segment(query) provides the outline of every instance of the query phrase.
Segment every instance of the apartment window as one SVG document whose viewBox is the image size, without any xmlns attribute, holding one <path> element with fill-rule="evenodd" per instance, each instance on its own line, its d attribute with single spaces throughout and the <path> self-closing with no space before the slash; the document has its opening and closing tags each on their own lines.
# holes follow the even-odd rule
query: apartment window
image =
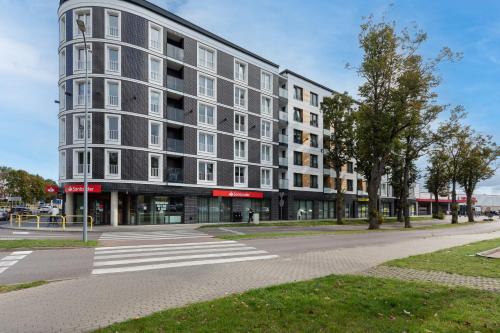
<svg viewBox="0 0 500 333">
<path fill-rule="evenodd" d="M 106 22 L 105 20 L 106 28 L 106 37 L 108 38 L 112 38 L 119 39 L 120 37 L 120 12 L 107 10 L 106 13 Z"/>
<path fill-rule="evenodd" d="M 198 135 L 198 153 L 202 153 L 206 154 L 215 155 L 215 149 L 216 141 L 215 134 L 208 133 L 204 132 L 199 132 Z"/>
<path fill-rule="evenodd" d="M 163 159 L 162 155 L 156 154 L 150 154 L 149 157 L 149 180 L 152 181 L 162 181 L 163 177 Z"/>
<path fill-rule="evenodd" d="M 162 144 L 162 123 L 154 121 L 149 121 L 149 144 L 150 148 L 157 148 L 157 149 L 161 148 Z"/>
<path fill-rule="evenodd" d="M 261 114 L 265 115 L 272 116 L 272 100 L 271 98 L 266 96 L 262 96 L 261 99 Z"/>
<path fill-rule="evenodd" d="M 149 80 L 150 82 L 162 85 L 162 59 L 149 55 Z"/>
<path fill-rule="evenodd" d="M 85 80 L 75 80 L 74 89 L 74 105 L 77 107 L 83 107 L 85 104 L 85 95 L 87 95 L 87 103 L 89 108 L 91 108 L 91 102 L 92 88 L 91 81 L 90 78 L 87 85 L 85 85 Z"/>
<path fill-rule="evenodd" d="M 65 76 L 66 74 L 66 52 L 64 48 L 60 53 L 59 66 L 60 76 Z"/>
<path fill-rule="evenodd" d="M 320 126 L 317 124 L 319 124 L 318 119 L 318 115 L 314 113 L 310 113 L 310 126 L 316 127 Z"/>
<path fill-rule="evenodd" d="M 121 58 L 121 49 L 119 46 L 111 45 L 106 45 L 106 72 L 113 74 L 119 74 L 121 71 L 121 64 L 120 66 Z"/>
<path fill-rule="evenodd" d="M 310 167 L 314 168 L 318 168 L 318 155 L 310 154 Z"/>
<path fill-rule="evenodd" d="M 353 180 L 349 179 L 347 179 L 347 191 L 353 191 Z"/>
<path fill-rule="evenodd" d="M 83 141 L 85 138 L 84 134 L 85 132 L 85 115 L 83 114 L 78 114 L 73 116 L 73 128 L 74 132 L 73 135 L 74 141 Z M 88 115 L 87 124 L 87 139 L 89 143 L 91 141 L 92 131 L 92 115 L 90 114 Z"/>
<path fill-rule="evenodd" d="M 198 65 L 199 67 L 203 67 L 211 70 L 215 70 L 215 50 L 205 46 L 200 45 L 199 47 L 198 45 Z"/>
<path fill-rule="evenodd" d="M 319 103 L 318 105 L 318 95 L 315 93 L 311 92 L 310 95 L 310 104 L 313 106 L 318 107 Z"/>
<path fill-rule="evenodd" d="M 271 169 L 263 168 L 261 170 L 261 187 L 266 188 L 272 188 L 272 180 L 271 182 L 272 176 L 272 171 Z"/>
<path fill-rule="evenodd" d="M 272 146 L 267 144 L 262 144 L 261 147 L 261 163 L 267 164 L 271 164 L 272 162 Z"/>
<path fill-rule="evenodd" d="M 294 151 L 294 165 L 301 166 L 303 165 L 303 153 L 301 152 Z"/>
<path fill-rule="evenodd" d="M 121 140 L 121 117 L 118 115 L 106 115 L 105 120 L 105 143 L 108 144 L 119 144 Z"/>
<path fill-rule="evenodd" d="M 247 142 L 246 140 L 236 139 L 234 141 L 234 158 L 240 160 L 246 160 L 247 158 Z"/>
<path fill-rule="evenodd" d="M 119 150 L 107 150 L 109 149 L 105 150 L 105 174 L 106 178 L 114 178 L 116 179 L 121 177 L 121 167 L 120 163 L 121 157 L 121 151 Z"/>
<path fill-rule="evenodd" d="M 59 120 L 59 143 L 60 145 L 64 145 L 66 141 L 66 117 L 61 117 Z"/>
<path fill-rule="evenodd" d="M 149 26 L 149 48 L 156 51 L 162 52 L 162 29 L 160 26 L 150 23 Z"/>
<path fill-rule="evenodd" d="M 243 108 L 246 108 L 247 104 L 247 91 L 245 88 L 239 87 L 236 86 L 234 89 L 234 102 L 235 106 Z"/>
<path fill-rule="evenodd" d="M 347 162 L 347 172 L 349 173 L 353 173 L 354 171 L 354 167 L 353 162 Z"/>
<path fill-rule="evenodd" d="M 298 144 L 302 144 L 303 142 L 302 138 L 303 134 L 304 133 L 300 130 L 294 129 L 294 143 Z"/>
<path fill-rule="evenodd" d="M 64 151 L 60 151 L 59 158 L 59 178 L 63 179 L 66 178 L 66 151 L 62 150 Z"/>
<path fill-rule="evenodd" d="M 261 72 L 261 89 L 263 90 L 272 91 L 272 77 L 270 73 L 266 72 Z"/>
<path fill-rule="evenodd" d="M 261 120 L 261 138 L 266 139 L 272 139 L 272 125 L 270 121 L 265 120 Z"/>
<path fill-rule="evenodd" d="M 234 117 L 235 121 L 235 126 L 234 130 L 235 132 L 246 133 L 247 131 L 247 126 L 246 115 L 235 113 Z"/>
<path fill-rule="evenodd" d="M 298 108 L 294 108 L 294 121 L 303 123 L 303 110 Z"/>
<path fill-rule="evenodd" d="M 301 187 L 303 186 L 303 182 L 302 175 L 301 173 L 294 173 L 294 187 Z"/>
<path fill-rule="evenodd" d="M 203 103 L 199 103 L 198 106 L 198 124 L 200 125 L 215 126 L 215 106 Z"/>
<path fill-rule="evenodd" d="M 90 9 L 81 9 L 76 11 L 75 10 L 73 17 L 74 17 L 73 32 L 74 36 L 78 38 L 82 38 L 83 36 L 82 32 L 78 29 L 77 21 L 80 20 L 84 22 L 86 30 L 85 33 L 86 38 L 88 38 L 92 36 L 92 10 Z"/>
<path fill-rule="evenodd" d="M 83 177 L 85 169 L 85 160 L 84 162 L 85 153 L 84 149 L 77 149 L 73 150 L 74 157 L 73 158 L 74 163 L 73 164 L 73 171 L 74 177 Z M 92 151 L 90 148 L 87 152 L 87 173 L 88 177 L 91 177 L 92 173 Z"/>
<path fill-rule="evenodd" d="M 318 148 L 318 135 L 314 134 L 311 133 L 310 136 L 310 146 L 314 148 Z"/>
<path fill-rule="evenodd" d="M 60 87 L 59 98 L 59 104 L 60 110 L 64 110 L 66 107 L 66 83 L 62 83 Z"/>
<path fill-rule="evenodd" d="M 108 108 L 112 108 L 119 109 L 121 104 L 120 89 L 121 86 L 120 81 L 108 80 L 106 80 L 105 92 L 106 98 L 106 107 Z"/>
<path fill-rule="evenodd" d="M 294 87 L 294 99 L 301 101 L 303 101 L 303 89 L 301 87 L 295 86 Z"/>
<path fill-rule="evenodd" d="M 149 113 L 152 115 L 159 116 L 161 117 L 163 113 L 163 92 L 160 90 L 149 88 Z"/>
<path fill-rule="evenodd" d="M 83 44 L 78 44 L 74 45 L 74 71 L 77 72 L 85 72 L 86 68 L 86 63 L 87 65 L 87 69 L 90 74 L 92 71 L 92 54 L 91 52 L 92 48 L 92 44 L 87 43 L 87 48 L 89 51 L 87 54 L 87 62 L 85 62 L 86 57 L 85 52 L 85 45 Z"/>
<path fill-rule="evenodd" d="M 215 98 L 215 79 L 211 77 L 201 74 L 200 74 L 198 78 L 198 93 L 199 95 L 211 98 Z"/>
<path fill-rule="evenodd" d="M 247 167 L 245 166 L 239 165 L 235 165 L 234 168 L 234 185 L 237 186 L 247 186 L 247 175 L 246 177 L 247 171 Z"/>
<path fill-rule="evenodd" d="M 310 175 L 310 188 L 318 188 L 318 176 L 316 175 Z"/>
<path fill-rule="evenodd" d="M 61 43 L 65 41 L 66 39 L 66 17 L 64 13 L 60 18 L 59 25 L 60 41 Z"/>
<path fill-rule="evenodd" d="M 237 60 L 235 60 L 234 65 L 234 79 L 239 81 L 246 82 L 247 82 L 247 64 L 241 61 Z"/>
<path fill-rule="evenodd" d="M 198 161 L 198 180 L 199 182 L 210 183 L 215 183 L 215 177 L 216 169 L 215 162 L 211 161 Z"/>
</svg>

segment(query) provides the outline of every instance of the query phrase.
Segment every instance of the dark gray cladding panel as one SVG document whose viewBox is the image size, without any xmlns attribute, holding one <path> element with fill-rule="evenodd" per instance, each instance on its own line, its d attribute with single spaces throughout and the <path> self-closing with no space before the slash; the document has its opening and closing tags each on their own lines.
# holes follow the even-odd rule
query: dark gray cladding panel
<svg viewBox="0 0 500 333">
<path fill-rule="evenodd" d="M 66 26 L 66 41 L 71 41 L 73 38 L 73 14 L 72 10 L 69 10 L 65 12 Z"/>
<path fill-rule="evenodd" d="M 95 42 L 93 43 L 92 44 L 92 68 L 93 74 L 103 74 L 104 72 L 105 65 L 104 60 L 105 62 L 104 43 Z"/>
<path fill-rule="evenodd" d="M 259 92 L 249 89 L 248 92 L 248 108 L 249 112 L 260 114 L 260 103 L 261 105 L 260 98 L 261 96 Z"/>
<path fill-rule="evenodd" d="M 135 147 L 148 148 L 148 120 L 144 118 L 140 117 L 124 115 L 121 117 L 122 135 L 122 144 L 125 146 L 131 146 Z"/>
<path fill-rule="evenodd" d="M 248 187 L 255 188 L 260 188 L 260 168 L 259 166 L 255 166 L 249 165 L 248 168 Z"/>
<path fill-rule="evenodd" d="M 197 131 L 195 128 L 187 127 L 188 126 L 184 127 L 184 145 L 185 153 L 190 154 L 197 154 Z"/>
<path fill-rule="evenodd" d="M 252 87 L 260 90 L 260 77 L 261 69 L 253 64 L 249 64 L 248 67 L 248 85 Z"/>
<path fill-rule="evenodd" d="M 184 162 L 183 160 L 184 166 L 184 182 L 187 184 L 196 184 L 197 182 L 197 159 L 193 157 L 184 157 Z"/>
<path fill-rule="evenodd" d="M 104 154 L 104 148 L 92 148 L 92 177 L 98 179 L 103 179 L 104 177 L 104 169 L 105 165 Z"/>
<path fill-rule="evenodd" d="M 71 79 L 66 81 L 66 92 L 70 93 L 68 94 L 70 95 L 66 95 L 66 110 L 72 110 L 73 108 L 73 79 L 72 81 Z"/>
<path fill-rule="evenodd" d="M 273 122 L 273 142 L 278 142 L 279 140 L 279 136 L 280 132 L 279 125 L 277 122 Z"/>
<path fill-rule="evenodd" d="M 92 27 L 92 37 L 95 38 L 104 38 L 105 20 L 104 12 L 104 8 L 102 7 L 93 7 L 92 10 Z"/>
<path fill-rule="evenodd" d="M 279 79 L 278 75 L 274 74 L 276 75 L 273 75 L 273 91 L 274 95 L 279 95 Z"/>
<path fill-rule="evenodd" d="M 193 66 L 197 66 L 197 43 L 194 39 L 187 37 L 184 36 L 184 62 L 188 64 Z"/>
<path fill-rule="evenodd" d="M 196 70 L 188 67 L 184 67 L 184 92 L 191 95 L 196 96 L 197 94 L 197 74 Z"/>
<path fill-rule="evenodd" d="M 248 161 L 252 163 L 260 163 L 260 149 L 261 151 L 260 143 L 259 141 L 249 140 L 248 143 Z"/>
<path fill-rule="evenodd" d="M 217 134 L 217 157 L 220 158 L 232 160 L 234 159 L 234 139 L 232 136 L 223 134 Z"/>
<path fill-rule="evenodd" d="M 131 180 L 148 181 L 148 153 L 144 151 L 139 151 L 123 149 L 121 153 L 122 163 L 123 167 L 121 169 L 122 179 L 127 180 Z"/>
<path fill-rule="evenodd" d="M 275 119 L 279 119 L 279 99 L 275 98 L 273 98 L 273 118 Z"/>
<path fill-rule="evenodd" d="M 230 109 L 225 107 L 219 106 L 217 108 L 217 129 L 224 132 L 233 133 L 234 131 L 234 114 L 233 110 Z"/>
<path fill-rule="evenodd" d="M 233 164 L 233 163 L 229 162 L 218 161 L 217 164 L 217 185 L 222 186 L 233 186 L 234 171 Z"/>
<path fill-rule="evenodd" d="M 148 114 L 148 87 L 144 85 L 124 80 L 121 83 L 121 91 L 122 97 L 121 101 L 122 105 L 122 109 L 129 112 L 141 114 Z"/>
<path fill-rule="evenodd" d="M 104 108 L 104 98 L 105 94 L 104 87 L 104 78 L 92 78 L 92 106 L 93 108 L 102 109 Z"/>
<path fill-rule="evenodd" d="M 234 57 L 222 51 L 218 50 L 217 53 L 217 73 L 222 76 L 232 80 L 233 78 L 234 80 Z"/>
<path fill-rule="evenodd" d="M 66 149 L 66 178 L 68 179 L 72 179 L 73 177 L 73 149 Z"/>
<path fill-rule="evenodd" d="M 122 56 L 122 76 L 138 80 L 144 81 L 148 81 L 148 57 L 146 52 L 128 47 L 122 46 L 121 50 Z"/>
<path fill-rule="evenodd" d="M 278 189 L 279 187 L 279 181 L 280 171 L 279 173 L 278 169 L 273 169 L 273 178 L 272 182 L 273 186 L 273 189 Z"/>
<path fill-rule="evenodd" d="M 273 144 L 272 155 L 273 153 L 272 157 L 273 165 L 276 166 L 278 165 L 279 155 L 279 150 L 278 146 L 274 145 Z"/>
<path fill-rule="evenodd" d="M 260 138 L 260 119 L 262 118 L 252 115 L 249 114 L 248 119 L 248 136 L 254 138 Z"/>
<path fill-rule="evenodd" d="M 69 45 L 65 47 L 66 53 L 66 75 L 68 76 L 73 74 L 73 45 Z"/>
<path fill-rule="evenodd" d="M 67 116 L 66 114 L 66 145 L 71 145 L 73 142 L 73 116 L 72 114 L 68 114 Z"/>
<path fill-rule="evenodd" d="M 121 15 L 122 39 L 123 42 L 128 43 L 145 48 L 148 48 L 148 24 L 147 20 L 143 18 L 133 14 L 123 11 Z"/>
<path fill-rule="evenodd" d="M 184 122 L 187 124 L 196 125 L 197 123 L 197 102 L 195 99 L 185 96 L 184 99 Z"/>
<path fill-rule="evenodd" d="M 233 83 L 230 82 L 226 80 L 218 78 L 217 83 L 217 102 L 225 105 L 232 106 L 234 105 L 234 92 Z"/>
<path fill-rule="evenodd" d="M 96 113 L 92 113 L 92 143 L 95 144 L 104 144 L 104 132 L 105 128 L 104 123 L 104 114 L 99 112 L 94 112 Z"/>
</svg>

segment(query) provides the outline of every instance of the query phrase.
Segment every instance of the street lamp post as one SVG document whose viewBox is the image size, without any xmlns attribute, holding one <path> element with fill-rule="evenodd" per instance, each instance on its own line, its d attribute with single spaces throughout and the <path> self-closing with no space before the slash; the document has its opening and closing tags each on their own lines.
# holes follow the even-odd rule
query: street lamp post
<svg viewBox="0 0 500 333">
<path fill-rule="evenodd" d="M 84 181 L 83 204 L 83 241 L 87 242 L 88 237 L 87 232 L 88 208 L 88 166 L 88 95 L 89 91 L 88 90 L 89 86 L 88 81 L 88 51 L 85 34 L 86 30 L 85 23 L 81 20 L 78 19 L 77 22 L 78 28 L 82 33 L 84 41 L 85 57 L 85 73 L 84 96 L 85 115 L 84 126 Z"/>
</svg>

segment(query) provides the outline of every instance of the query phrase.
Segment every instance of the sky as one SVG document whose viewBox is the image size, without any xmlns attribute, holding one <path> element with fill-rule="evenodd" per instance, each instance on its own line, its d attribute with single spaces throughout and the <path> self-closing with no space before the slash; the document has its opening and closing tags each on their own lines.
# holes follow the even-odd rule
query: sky
<svg viewBox="0 0 500 333">
<path fill-rule="evenodd" d="M 473 1 L 463 0 L 389 0 L 308 0 L 269 1 L 259 0 L 151 0 L 156 4 L 280 65 L 281 70 L 287 68 L 341 92 L 346 91 L 355 96 L 361 81 L 355 70 L 346 68 L 346 63 L 356 66 L 360 63 L 362 55 L 358 42 L 359 27 L 365 16 L 374 15 L 376 20 L 384 17 L 388 21 L 394 21 L 398 29 L 416 25 L 428 33 L 428 40 L 420 50 L 426 58 L 434 58 L 444 45 L 464 55 L 460 62 L 443 64 L 438 70 L 443 82 L 438 89 L 439 103 L 452 106 L 463 105 L 468 113 L 466 123 L 479 132 L 493 135 L 495 141 L 500 144 L 500 1 L 492 0 Z M 0 164 L 29 171 L 48 178 L 57 179 L 58 167 L 58 105 L 53 102 L 58 99 L 58 27 L 57 14 L 58 0 L 0 0 L 0 129 Z M 480 184 L 476 193 L 500 194 L 500 171 L 496 176 Z M 424 159 L 418 165 L 425 167 Z"/>
</svg>

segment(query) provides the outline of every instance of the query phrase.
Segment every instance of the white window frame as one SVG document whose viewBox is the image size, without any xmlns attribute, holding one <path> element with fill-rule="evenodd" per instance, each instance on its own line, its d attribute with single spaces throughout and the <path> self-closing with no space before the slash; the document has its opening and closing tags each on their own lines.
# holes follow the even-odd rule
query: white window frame
<svg viewBox="0 0 500 333">
<path fill-rule="evenodd" d="M 151 149 L 162 149 L 163 141 L 163 123 L 158 121 L 150 120 L 149 119 L 148 128 L 148 147 Z M 159 126 L 158 144 L 156 144 L 152 143 L 151 136 L 151 126 L 154 124 L 160 125 Z"/>
<path fill-rule="evenodd" d="M 233 179 L 234 187 L 248 187 L 248 165 L 234 164 L 233 169 Z M 244 174 L 244 178 L 245 178 L 243 183 L 237 183 L 236 180 L 236 176 L 235 174 L 236 168 L 242 168 L 245 170 Z"/>
<path fill-rule="evenodd" d="M 105 38 L 110 39 L 121 40 L 121 12 L 116 10 L 109 9 L 105 9 Z M 110 27 L 109 22 L 109 16 L 113 14 L 114 14 L 119 17 L 118 18 L 118 35 L 116 36 L 110 34 L 109 31 Z"/>
<path fill-rule="evenodd" d="M 271 144 L 266 144 L 262 143 L 260 148 L 260 152 L 261 162 L 262 164 L 271 165 L 272 165 L 273 157 L 273 148 Z M 269 149 L 269 159 L 268 161 L 263 159 L 263 151 L 264 147 L 268 147 Z"/>
<path fill-rule="evenodd" d="M 198 131 L 197 134 L 197 149 L 198 155 L 211 156 L 217 156 L 217 133 L 204 131 Z M 214 147 L 213 152 L 204 151 L 200 150 L 200 143 L 199 145 L 200 139 L 200 135 L 211 135 L 214 137 L 213 144 Z"/>
<path fill-rule="evenodd" d="M 248 115 L 243 113 L 238 112 L 234 112 L 234 118 L 233 123 L 234 129 L 234 133 L 243 134 L 247 135 L 248 131 Z M 241 131 L 241 130 L 236 128 L 236 116 L 242 117 L 245 119 L 244 130 L 245 131 Z"/>
<path fill-rule="evenodd" d="M 105 117 L 105 144 L 109 144 L 120 145 L 121 143 L 121 115 L 113 114 L 106 114 Z M 108 119 L 111 118 L 117 118 L 118 120 L 118 136 L 117 140 L 112 140 L 109 135 L 109 124 Z"/>
<path fill-rule="evenodd" d="M 65 150 L 61 150 L 59 153 L 59 178 L 61 179 L 65 179 L 66 177 L 66 165 L 67 163 L 66 152 Z"/>
<path fill-rule="evenodd" d="M 78 136 L 78 126 L 76 119 L 79 117 L 85 117 L 85 113 L 76 113 L 78 114 L 73 114 L 73 143 L 83 143 L 85 139 L 86 138 L 79 139 Z M 89 136 L 87 141 L 89 144 L 92 143 L 92 114 L 88 112 L 88 120 L 89 124 L 88 133 Z"/>
<path fill-rule="evenodd" d="M 82 178 L 84 177 L 84 173 L 78 173 L 78 153 L 82 152 L 85 153 L 85 149 L 84 148 L 80 148 L 78 149 L 74 149 L 73 152 L 73 178 Z M 88 148 L 89 155 L 89 160 L 87 161 L 89 166 L 89 169 L 87 175 L 88 178 L 92 178 L 92 167 L 93 157 L 92 148 Z"/>
<path fill-rule="evenodd" d="M 271 73 L 267 71 L 261 70 L 261 90 L 266 91 L 272 93 L 273 91 L 273 77 L 272 73 Z M 266 88 L 263 83 L 264 83 L 263 76 L 265 75 L 269 75 L 270 79 L 270 85 L 269 89 Z"/>
<path fill-rule="evenodd" d="M 198 126 L 208 127 L 212 128 L 216 128 L 217 120 L 217 106 L 213 104 L 207 103 L 201 101 L 197 101 L 197 122 Z M 201 122 L 200 119 L 200 108 L 201 106 L 210 107 L 212 107 L 214 111 L 213 114 L 213 122 L 212 124 L 205 122 Z M 205 118 L 207 118 L 206 115 Z"/>
<path fill-rule="evenodd" d="M 235 81 L 243 83 L 248 84 L 248 63 L 236 58 L 234 58 L 233 70 L 234 74 L 234 79 Z M 236 66 L 238 65 L 243 65 L 244 67 L 244 71 L 243 75 L 244 75 L 243 79 L 238 76 L 237 77 Z"/>
<path fill-rule="evenodd" d="M 121 45 L 107 44 L 105 46 L 105 72 L 106 74 L 117 75 L 121 75 Z M 110 67 L 109 51 L 110 49 L 114 49 L 118 51 L 118 70 L 116 71 L 112 70 Z"/>
<path fill-rule="evenodd" d="M 59 97 L 59 107 L 61 111 L 66 109 L 66 82 L 62 82 L 60 86 L 59 91 L 60 96 Z"/>
<path fill-rule="evenodd" d="M 60 53 L 59 56 L 59 76 L 62 77 L 66 76 L 66 47 L 62 48 Z"/>
<path fill-rule="evenodd" d="M 59 145 L 65 145 L 66 143 L 66 134 L 67 136 L 66 129 L 67 124 L 66 121 L 66 116 L 63 116 L 59 118 Z"/>
<path fill-rule="evenodd" d="M 260 105 L 261 115 L 272 118 L 273 114 L 273 99 L 269 96 L 265 95 L 261 95 L 261 101 Z M 264 109 L 264 100 L 269 100 L 269 112 L 266 112 Z"/>
<path fill-rule="evenodd" d="M 233 103 L 235 108 L 237 108 L 247 110 L 248 106 L 248 89 L 241 86 L 234 85 L 233 94 Z M 244 91 L 245 93 L 244 104 L 243 106 L 238 103 L 237 105 L 236 100 L 237 100 L 236 95 L 236 90 L 239 89 L 240 89 Z M 238 96 L 238 100 L 239 102 L 239 98 Z"/>
<path fill-rule="evenodd" d="M 121 108 L 121 80 L 105 79 L 105 107 L 108 109 L 113 109 L 120 110 Z M 109 98 L 110 98 L 109 94 L 109 90 L 108 83 L 114 83 L 118 84 L 118 103 L 117 105 L 113 105 L 109 103 Z"/>
<path fill-rule="evenodd" d="M 198 43 L 197 48 L 197 67 L 199 67 L 209 71 L 216 72 L 217 66 L 217 50 L 204 44 Z M 214 57 L 213 66 L 213 67 L 206 66 L 206 64 L 202 64 L 200 61 L 200 49 L 204 49 L 206 51 L 213 52 Z"/>
<path fill-rule="evenodd" d="M 149 21 L 148 30 L 148 48 L 153 51 L 160 53 L 163 53 L 163 27 L 157 24 L 150 22 Z M 152 44 L 151 31 L 155 29 L 159 30 L 160 39 L 159 44 L 159 48 L 153 46 Z"/>
<path fill-rule="evenodd" d="M 78 68 L 78 50 L 84 48 L 85 47 L 83 43 L 77 43 L 73 45 L 73 74 L 81 73 L 85 73 L 85 67 L 81 69 Z M 87 49 L 88 69 L 88 73 L 92 73 L 93 66 L 92 55 L 93 44 L 88 42 L 87 43 Z M 85 62 L 85 59 L 81 61 Z"/>
<path fill-rule="evenodd" d="M 272 189 L 273 185 L 273 170 L 270 168 L 261 168 L 260 171 L 260 182 L 261 188 Z M 263 173 L 264 171 L 268 171 L 269 173 L 269 184 L 264 183 L 263 180 L 264 180 Z"/>
<path fill-rule="evenodd" d="M 149 114 L 153 116 L 162 118 L 163 116 L 163 90 L 150 87 L 148 89 L 148 110 Z M 157 113 L 152 110 L 152 93 L 159 93 L 159 106 L 158 111 Z"/>
<path fill-rule="evenodd" d="M 90 27 L 86 26 L 85 36 L 86 38 L 87 39 L 92 37 L 92 33 L 93 17 L 92 9 L 91 7 L 88 7 L 84 8 L 79 8 L 74 10 L 73 13 L 73 39 L 83 39 L 83 35 L 78 28 L 77 22 L 76 22 L 78 14 L 81 12 L 89 12 L 90 18 Z"/>
<path fill-rule="evenodd" d="M 153 84 L 157 84 L 158 85 L 163 86 L 163 59 L 161 58 L 150 54 L 149 56 L 148 63 L 148 81 Z M 160 67 L 159 80 L 156 80 L 152 78 L 151 73 L 151 63 L 153 59 L 156 60 L 158 60 L 160 63 Z"/>
<path fill-rule="evenodd" d="M 208 99 L 215 100 L 216 100 L 217 96 L 217 81 L 216 77 L 202 73 L 199 72 L 197 76 L 197 96 L 200 96 Z M 212 79 L 214 83 L 213 90 L 213 96 L 211 96 L 207 94 L 200 93 L 200 78 L 202 77 L 206 77 L 204 78 Z M 207 90 L 205 85 L 205 87 L 205 93 Z"/>
<path fill-rule="evenodd" d="M 108 179 L 121 179 L 121 164 L 122 166 L 121 159 L 121 150 L 117 149 L 105 149 L 105 178 Z M 118 153 L 118 172 L 117 174 L 113 174 L 109 173 L 109 153 Z"/>
<path fill-rule="evenodd" d="M 60 43 L 62 43 L 66 41 L 66 13 L 63 13 L 59 19 L 59 31 Z"/>
<path fill-rule="evenodd" d="M 78 99 L 79 95 L 78 94 L 78 85 L 81 83 L 85 83 L 85 79 L 83 77 L 82 79 L 78 79 L 73 81 L 73 109 L 84 108 L 86 103 L 78 104 Z M 93 79 L 89 78 L 88 83 L 88 97 L 89 95 L 88 108 L 92 108 L 92 80 Z"/>
<path fill-rule="evenodd" d="M 261 139 L 266 140 L 272 140 L 273 136 L 273 125 L 272 121 L 265 119 L 261 119 L 261 128 L 260 132 L 261 136 Z M 264 135 L 263 127 L 264 123 L 270 124 L 269 125 L 269 136 Z"/>
<path fill-rule="evenodd" d="M 158 182 L 162 182 L 163 180 L 163 155 L 161 154 L 153 153 L 149 153 L 148 156 L 148 180 L 151 181 Z M 151 172 L 151 161 L 152 157 L 157 157 L 159 161 L 158 172 L 158 176 L 153 176 Z"/>
<path fill-rule="evenodd" d="M 208 160 L 200 159 L 198 160 L 197 161 L 197 184 L 212 185 L 216 185 L 217 181 L 217 162 L 214 160 Z M 200 164 L 202 163 L 208 163 L 213 164 L 213 180 L 200 180 L 199 176 L 200 174 Z"/>
<path fill-rule="evenodd" d="M 248 161 L 248 150 L 249 152 L 248 144 L 248 140 L 246 139 L 237 138 L 235 137 L 233 141 L 233 152 L 234 160 L 241 161 Z M 245 148 L 244 151 L 244 156 L 237 156 L 236 153 L 236 146 L 237 142 L 244 143 Z"/>
</svg>

